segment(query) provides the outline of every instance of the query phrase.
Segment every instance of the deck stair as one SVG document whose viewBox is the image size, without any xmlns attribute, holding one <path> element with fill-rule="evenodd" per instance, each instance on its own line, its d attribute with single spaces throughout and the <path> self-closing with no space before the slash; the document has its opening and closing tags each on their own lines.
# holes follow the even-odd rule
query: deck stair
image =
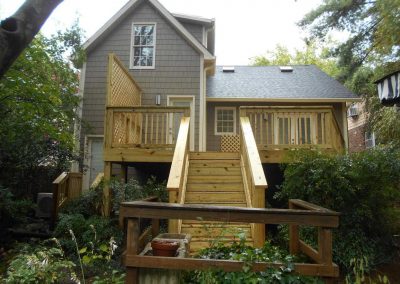
<svg viewBox="0 0 400 284">
<path fill-rule="evenodd" d="M 193 152 L 189 154 L 189 164 L 186 188 L 185 204 L 196 204 L 225 206 L 248 207 L 246 201 L 240 164 L 240 157 L 239 153 L 203 152 Z M 240 233 L 245 234 L 247 242 L 251 245 L 253 244 L 251 233 L 251 225 L 246 223 L 225 223 L 196 220 L 184 220 L 181 224 L 180 232 L 192 234 L 191 250 L 196 251 L 202 248 L 208 247 L 211 243 L 216 241 L 225 242 L 231 242 L 238 239 Z"/>
</svg>

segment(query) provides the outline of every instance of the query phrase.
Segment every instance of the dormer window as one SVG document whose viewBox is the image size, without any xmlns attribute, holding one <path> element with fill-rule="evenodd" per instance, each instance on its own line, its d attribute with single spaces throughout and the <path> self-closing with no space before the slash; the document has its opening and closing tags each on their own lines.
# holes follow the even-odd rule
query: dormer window
<svg viewBox="0 0 400 284">
<path fill-rule="evenodd" d="M 156 23 L 133 23 L 132 28 L 132 35 L 131 44 L 132 42 L 130 68 L 133 69 L 153 69 L 155 66 L 155 53 L 156 31 Z"/>
</svg>

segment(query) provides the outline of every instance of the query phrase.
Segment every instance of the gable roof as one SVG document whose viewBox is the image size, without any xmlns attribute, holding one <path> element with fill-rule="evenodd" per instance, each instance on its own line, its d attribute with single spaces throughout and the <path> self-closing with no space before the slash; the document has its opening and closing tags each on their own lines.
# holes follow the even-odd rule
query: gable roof
<svg viewBox="0 0 400 284">
<path fill-rule="evenodd" d="M 83 46 L 86 51 L 90 51 L 92 49 L 121 22 L 126 17 L 140 4 L 146 1 L 152 5 L 172 26 L 193 48 L 203 55 L 205 60 L 215 60 L 215 57 L 188 31 L 184 27 L 169 11 L 156 0 L 131 0 L 126 4 L 105 24 L 91 37 L 85 42 Z"/>
<path fill-rule="evenodd" d="M 279 66 L 235 66 L 234 72 L 222 72 L 222 67 L 218 65 L 215 75 L 207 79 L 207 101 L 229 100 L 238 101 L 242 100 L 265 101 L 296 101 L 303 100 L 308 101 L 312 100 L 317 101 L 356 101 L 360 99 L 340 83 L 326 74 L 314 65 L 295 65 L 292 72 L 281 72 Z"/>
</svg>

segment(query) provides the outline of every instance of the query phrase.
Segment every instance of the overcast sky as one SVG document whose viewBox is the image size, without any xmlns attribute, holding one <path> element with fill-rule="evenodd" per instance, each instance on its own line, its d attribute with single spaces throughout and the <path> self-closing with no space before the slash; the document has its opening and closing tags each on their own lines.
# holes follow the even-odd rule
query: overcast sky
<svg viewBox="0 0 400 284">
<path fill-rule="evenodd" d="M 291 49 L 303 47 L 303 38 L 307 35 L 295 25 L 307 12 L 317 7 L 321 0 L 208 0 L 159 0 L 170 12 L 194 15 L 216 19 L 216 53 L 218 65 L 248 65 L 252 57 L 265 54 L 266 50 L 271 50 L 278 44 L 282 44 Z M 43 32 L 48 35 L 59 29 L 68 28 L 79 15 L 81 27 L 86 31 L 87 38 L 92 35 L 129 0 L 64 0 L 54 12 L 43 28 Z M 0 0 L 0 19 L 11 15 L 25 0 Z"/>
</svg>

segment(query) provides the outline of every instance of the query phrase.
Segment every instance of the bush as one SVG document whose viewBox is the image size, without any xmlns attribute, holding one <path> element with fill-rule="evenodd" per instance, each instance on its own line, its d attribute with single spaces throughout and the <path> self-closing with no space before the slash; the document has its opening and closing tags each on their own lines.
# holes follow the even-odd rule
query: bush
<svg viewBox="0 0 400 284">
<path fill-rule="evenodd" d="M 33 204 L 31 200 L 25 199 L 16 199 L 11 191 L 6 188 L 2 188 L 0 185 L 0 243 L 6 242 L 7 236 L 7 229 L 11 227 L 16 224 L 26 223 L 28 213 L 34 210 L 35 205 Z"/>
<path fill-rule="evenodd" d="M 76 249 L 74 241 L 72 239 L 69 231 L 72 230 L 75 234 L 77 243 L 79 247 L 85 247 L 95 242 L 108 244 L 112 237 L 119 249 L 121 247 L 123 235 L 122 231 L 118 228 L 118 224 L 117 220 L 97 216 L 93 216 L 87 219 L 81 214 L 73 214 L 69 215 L 65 214 L 60 214 L 59 221 L 54 231 L 54 235 L 59 239 L 62 246 L 68 255 L 76 256 Z"/>
<path fill-rule="evenodd" d="M 334 260 L 348 270 L 351 259 L 367 257 L 373 266 L 390 259 L 393 251 L 393 235 L 397 229 L 398 219 L 394 207 L 394 203 L 399 200 L 400 170 L 400 152 L 391 147 L 387 147 L 350 155 L 336 156 L 330 156 L 315 152 L 298 152 L 293 163 L 286 165 L 284 172 L 285 179 L 280 192 L 275 197 L 287 202 L 289 198 L 299 198 L 342 213 L 339 227 L 334 233 L 334 241 L 333 246 Z"/>
<path fill-rule="evenodd" d="M 85 217 L 88 218 L 91 216 L 100 214 L 101 210 L 102 200 L 103 196 L 102 187 L 97 187 L 84 192 L 77 198 L 70 200 L 68 200 L 66 204 L 62 208 L 60 212 L 62 214 L 80 214 Z"/>
<path fill-rule="evenodd" d="M 185 282 L 194 283 L 289 283 L 294 283 L 298 284 L 307 283 L 323 283 L 318 278 L 301 276 L 297 275 L 293 273 L 294 267 L 293 262 L 295 261 L 293 256 L 288 255 L 277 247 L 273 246 L 267 241 L 262 248 L 254 248 L 245 244 L 245 239 L 241 238 L 239 242 L 235 242 L 229 246 L 219 243 L 212 247 L 200 251 L 198 257 L 204 259 L 219 259 L 243 261 L 244 265 L 241 272 L 225 272 L 221 270 L 216 270 L 196 271 L 188 273 L 185 277 Z M 278 262 L 283 264 L 279 269 L 270 268 L 262 272 L 252 272 L 251 268 L 254 262 Z"/>
<path fill-rule="evenodd" d="M 113 211 L 118 211 L 121 202 L 128 201 L 138 200 L 146 198 L 146 197 L 155 196 L 159 197 L 160 200 L 164 202 L 168 202 L 168 193 L 166 189 L 166 182 L 159 183 L 154 176 L 151 176 L 144 185 L 140 185 L 139 182 L 134 179 L 130 179 L 127 183 L 120 182 L 119 180 L 112 180 L 110 184 L 110 188 L 112 189 L 112 205 Z"/>
<path fill-rule="evenodd" d="M 25 245 L 18 248 L 18 253 L 12 260 L 8 268 L 5 283 L 80 283 L 73 270 L 75 263 L 65 259 L 63 252 L 60 248 L 50 247 L 39 245 L 31 246 Z"/>
</svg>

